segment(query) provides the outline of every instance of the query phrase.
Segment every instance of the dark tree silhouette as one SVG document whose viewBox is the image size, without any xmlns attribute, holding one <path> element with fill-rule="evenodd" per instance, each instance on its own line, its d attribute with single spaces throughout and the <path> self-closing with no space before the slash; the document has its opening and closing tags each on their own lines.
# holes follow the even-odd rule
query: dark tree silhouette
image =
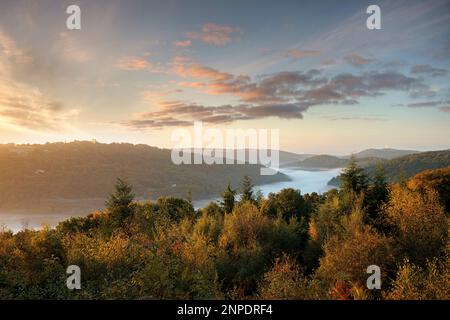
<svg viewBox="0 0 450 320">
<path fill-rule="evenodd" d="M 347 167 L 343 172 L 341 176 L 342 185 L 344 192 L 352 192 L 359 193 L 366 190 L 368 184 L 367 180 L 368 180 L 367 176 L 365 173 L 363 168 L 359 167 L 356 161 L 356 159 L 353 154 Z"/>
<path fill-rule="evenodd" d="M 254 185 L 250 177 L 246 175 L 243 179 L 242 181 L 241 194 L 241 199 L 240 197 L 241 202 L 249 201 L 250 202 L 255 202 L 254 195 Z"/>
<path fill-rule="evenodd" d="M 225 213 L 231 213 L 234 207 L 235 203 L 236 190 L 232 189 L 232 188 L 229 182 L 228 184 L 224 191 L 222 194 L 223 201 L 222 199 L 221 206 L 222 206 Z"/>
<path fill-rule="evenodd" d="M 115 189 L 114 193 L 110 194 L 109 198 L 106 202 L 106 207 L 109 213 L 111 222 L 115 227 L 121 226 L 126 219 L 131 216 L 133 210 L 131 206 L 134 199 L 134 194 L 133 194 L 131 185 L 127 183 L 125 179 L 118 178 L 115 185 Z"/>
</svg>

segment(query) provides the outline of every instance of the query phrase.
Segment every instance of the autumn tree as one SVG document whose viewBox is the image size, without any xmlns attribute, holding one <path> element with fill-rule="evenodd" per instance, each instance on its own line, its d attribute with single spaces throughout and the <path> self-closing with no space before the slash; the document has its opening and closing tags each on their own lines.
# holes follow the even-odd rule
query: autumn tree
<svg viewBox="0 0 450 320">
<path fill-rule="evenodd" d="M 442 255 L 444 251 L 446 242 L 448 239 L 448 223 L 443 206 L 440 203 L 438 193 L 433 189 L 428 187 L 421 191 L 413 191 L 400 185 L 395 185 L 392 189 L 389 202 L 385 209 L 387 220 L 392 229 L 393 234 L 402 255 L 410 260 L 410 262 L 419 266 L 424 266 L 427 260 Z"/>
<path fill-rule="evenodd" d="M 320 260 L 320 265 L 317 271 L 317 276 L 324 281 L 324 285 L 329 286 L 332 298 L 341 299 L 367 298 L 369 294 L 365 291 L 367 276 L 366 270 L 369 265 L 376 265 L 380 267 L 382 271 L 382 281 L 386 281 L 388 271 L 394 267 L 392 265 L 394 260 L 393 241 L 387 237 L 379 235 L 373 228 L 364 224 L 363 219 L 363 213 L 361 208 L 355 208 L 353 212 L 348 216 L 343 217 L 342 223 L 343 227 L 342 232 L 331 237 L 324 245 L 324 255 Z"/>
</svg>

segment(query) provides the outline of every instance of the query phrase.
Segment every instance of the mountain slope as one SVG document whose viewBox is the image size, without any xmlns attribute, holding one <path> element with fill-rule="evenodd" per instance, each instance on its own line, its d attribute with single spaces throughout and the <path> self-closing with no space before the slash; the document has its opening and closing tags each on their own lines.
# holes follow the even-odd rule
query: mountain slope
<svg viewBox="0 0 450 320">
<path fill-rule="evenodd" d="M 405 179 L 409 178 L 425 170 L 443 168 L 450 165 L 450 149 L 448 150 L 424 152 L 409 155 L 385 161 L 382 161 L 388 182 L 398 182 L 401 177 Z M 376 169 L 376 163 L 365 167 L 365 170 L 370 177 L 373 177 Z M 339 186 L 339 176 L 333 179 L 327 184 L 334 186 Z"/>
<path fill-rule="evenodd" d="M 302 161 L 296 163 L 295 166 L 300 169 L 310 170 L 315 169 L 326 169 L 341 168 L 347 166 L 349 159 L 345 159 L 334 156 L 328 155 L 320 155 L 316 156 L 312 156 Z M 356 160 L 359 165 L 364 167 L 385 161 L 384 159 L 373 157 L 369 157 L 365 158 L 357 158 Z"/>
<path fill-rule="evenodd" d="M 354 155 L 357 159 L 360 158 L 365 158 L 372 157 L 381 158 L 389 160 L 407 155 L 419 153 L 419 151 L 409 150 L 403 150 L 388 148 L 377 149 L 371 148 L 372 149 L 367 149 L 354 154 Z M 346 158 L 350 158 L 350 155 L 345 157 Z"/>
<path fill-rule="evenodd" d="M 111 191 L 117 177 L 126 177 L 133 186 L 137 197 L 144 199 L 153 199 L 163 195 L 186 196 L 190 191 L 194 200 L 219 195 L 228 182 L 238 186 L 243 176 L 248 174 L 256 184 L 261 184 L 290 179 L 281 173 L 271 176 L 260 176 L 260 165 L 174 165 L 171 160 L 171 151 L 143 145 L 121 144 L 105 144 L 86 142 L 74 142 L 24 146 L 0 145 L 0 208 L 14 208 L 23 209 L 44 208 L 50 211 L 57 211 L 66 207 L 68 201 L 74 206 L 87 204 L 86 199 L 104 199 Z"/>
</svg>

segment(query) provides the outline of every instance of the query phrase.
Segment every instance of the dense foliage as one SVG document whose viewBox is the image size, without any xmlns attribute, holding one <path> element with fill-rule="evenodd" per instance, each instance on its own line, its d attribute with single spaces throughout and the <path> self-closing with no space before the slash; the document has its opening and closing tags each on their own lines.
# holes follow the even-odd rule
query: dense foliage
<svg viewBox="0 0 450 320">
<path fill-rule="evenodd" d="M 425 172 L 402 184 L 387 184 L 381 168 L 373 181 L 368 179 L 354 161 L 343 173 L 346 188 L 339 191 L 334 189 L 322 195 L 314 194 L 302 195 L 299 190 L 287 189 L 263 197 L 254 192 L 252 181 L 246 176 L 240 190 L 233 190 L 229 184 L 223 193 L 223 200 L 195 211 L 189 199 L 163 197 L 153 202 L 135 202 L 132 188 L 126 181 L 118 180 L 115 191 L 107 201 L 106 209 L 81 218 L 73 218 L 59 224 L 55 229 L 25 230 L 15 234 L 6 230 L 0 232 L 0 298 L 7 299 L 306 299 L 450 299 L 448 228 L 449 224 L 448 195 L 450 168 Z M 68 290 L 66 286 L 66 267 L 77 264 L 81 270 L 82 290 Z M 382 290 L 368 290 L 366 268 L 375 264 L 381 268 Z"/>
</svg>

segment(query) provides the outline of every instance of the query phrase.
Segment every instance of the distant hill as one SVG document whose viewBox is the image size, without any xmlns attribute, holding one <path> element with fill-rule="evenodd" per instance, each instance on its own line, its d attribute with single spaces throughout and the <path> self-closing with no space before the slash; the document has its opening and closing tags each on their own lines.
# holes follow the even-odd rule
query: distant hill
<svg viewBox="0 0 450 320">
<path fill-rule="evenodd" d="M 317 168 L 315 169 L 322 168 L 328 168 L 326 169 L 333 168 L 338 168 L 344 166 L 345 166 L 348 161 L 349 160 L 339 158 L 335 156 L 327 155 L 316 155 L 318 156 L 313 156 L 306 159 L 298 163 L 298 167 L 303 168 Z"/>
<path fill-rule="evenodd" d="M 327 169 L 340 168 L 345 167 L 348 163 L 350 159 L 345 159 L 334 156 L 328 155 L 317 155 L 319 156 L 314 156 L 307 158 L 304 160 L 296 163 L 295 167 L 302 169 Z M 384 161 L 384 159 L 373 157 L 369 157 L 365 158 L 358 158 L 357 161 L 359 165 L 364 167 Z"/>
<path fill-rule="evenodd" d="M 279 156 L 279 164 L 280 168 L 284 168 L 289 167 L 296 164 L 300 161 L 302 161 L 310 157 L 315 156 L 314 154 L 298 154 L 296 153 L 279 150 L 278 152 Z M 259 155 L 259 151 L 255 149 L 245 149 L 245 153 L 247 160 L 249 157 L 249 152 L 252 151 L 256 152 L 258 156 L 258 162 L 260 163 Z M 274 152 L 276 152 L 272 150 L 268 151 L 269 156 Z M 223 154 L 225 154 L 227 150 L 226 149 L 222 149 Z M 266 152 L 268 152 L 264 149 L 260 151 Z M 240 149 L 238 150 L 242 150 L 244 149 Z"/>
<path fill-rule="evenodd" d="M 413 154 L 419 153 L 419 151 L 409 150 L 401 150 L 397 149 L 387 148 L 376 149 L 372 148 L 373 149 L 367 149 L 354 154 L 354 155 L 357 159 L 362 158 L 370 158 L 370 157 L 386 159 L 390 160 L 396 158 L 408 155 Z M 352 156 L 350 155 L 343 157 L 345 158 L 349 158 Z"/>
<path fill-rule="evenodd" d="M 315 156 L 314 154 L 300 154 L 289 152 L 279 150 L 280 163 L 280 167 L 290 167 L 294 165 L 300 161 L 303 161 L 308 158 Z"/>
<path fill-rule="evenodd" d="M 103 205 L 104 199 L 112 190 L 117 177 L 126 177 L 133 187 L 137 197 L 141 199 L 154 199 L 163 195 L 187 196 L 190 191 L 193 200 L 218 196 L 229 181 L 236 188 L 244 175 L 249 175 L 255 184 L 260 184 L 290 180 L 287 176 L 280 173 L 272 176 L 260 176 L 260 165 L 247 164 L 241 165 L 174 165 L 171 161 L 171 151 L 143 145 L 121 144 L 106 144 L 87 142 L 74 142 L 72 143 L 56 143 L 41 145 L 0 145 L 0 209 L 44 209 L 53 212 L 72 206 L 76 207 L 93 203 Z"/>
<path fill-rule="evenodd" d="M 450 149 L 448 150 L 424 152 L 409 155 L 389 160 L 382 161 L 388 182 L 398 182 L 401 176 L 406 179 L 407 179 L 423 171 L 432 169 L 443 168 L 450 165 Z M 365 167 L 367 174 L 372 178 L 376 169 L 376 163 Z M 334 186 L 340 186 L 339 177 L 331 179 L 328 184 Z"/>
</svg>

